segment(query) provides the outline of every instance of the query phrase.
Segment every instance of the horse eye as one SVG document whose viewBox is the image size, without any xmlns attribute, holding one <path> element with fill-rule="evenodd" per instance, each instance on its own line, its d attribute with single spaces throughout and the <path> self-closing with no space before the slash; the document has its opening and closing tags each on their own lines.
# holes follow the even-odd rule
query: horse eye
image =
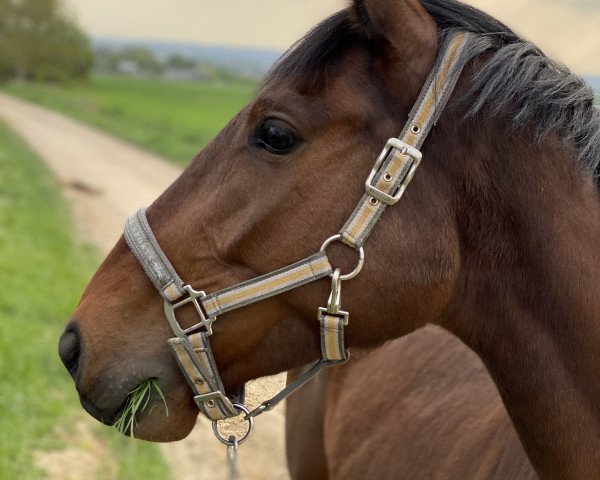
<svg viewBox="0 0 600 480">
<path fill-rule="evenodd" d="M 294 146 L 296 142 L 296 138 L 293 132 L 286 124 L 279 120 L 275 119 L 267 119 L 258 127 L 254 135 L 254 143 L 258 146 L 265 149 L 270 152 L 279 155 L 287 154 Z"/>
</svg>

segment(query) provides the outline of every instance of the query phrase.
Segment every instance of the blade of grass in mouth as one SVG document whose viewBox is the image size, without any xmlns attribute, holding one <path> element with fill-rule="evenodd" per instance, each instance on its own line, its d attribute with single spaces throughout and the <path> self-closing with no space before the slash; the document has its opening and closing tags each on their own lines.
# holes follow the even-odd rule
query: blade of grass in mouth
<svg viewBox="0 0 600 480">
<path fill-rule="evenodd" d="M 115 422 L 114 426 L 120 433 L 127 434 L 134 436 L 134 428 L 137 424 L 136 418 L 147 408 L 153 390 L 157 392 L 161 398 L 164 404 L 167 418 L 169 414 L 167 404 L 163 393 L 156 379 L 148 379 L 133 390 L 129 395 L 122 413 L 119 419 Z"/>
</svg>

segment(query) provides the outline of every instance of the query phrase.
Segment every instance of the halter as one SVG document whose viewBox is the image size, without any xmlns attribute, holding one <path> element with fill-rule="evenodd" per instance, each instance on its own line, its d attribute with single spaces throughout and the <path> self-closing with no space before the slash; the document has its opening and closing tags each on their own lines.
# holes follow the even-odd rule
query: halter
<svg viewBox="0 0 600 480">
<path fill-rule="evenodd" d="M 182 371 L 195 395 L 194 399 L 201 412 L 211 421 L 219 439 L 230 446 L 231 440 L 227 440 L 218 433 L 215 421 L 245 413 L 247 421 L 275 407 L 278 403 L 310 380 L 324 368 L 345 362 L 349 357 L 344 341 L 344 327 L 348 324 L 349 314 L 341 309 L 341 283 L 355 277 L 361 271 L 364 260 L 363 245 L 385 209 L 399 201 L 412 179 L 422 159 L 419 149 L 444 109 L 466 64 L 488 47 L 473 34 L 455 31 L 446 37 L 434 66 L 409 116 L 409 120 L 399 138 L 389 139 L 365 182 L 365 192 L 358 205 L 338 234 L 326 240 L 318 252 L 294 264 L 208 295 L 203 291 L 197 291 L 181 279 L 161 249 L 146 218 L 145 209 L 141 209 L 127 220 L 125 227 L 125 239 L 147 275 L 164 299 L 164 312 L 175 335 L 168 342 Z M 250 413 L 243 404 L 243 394 L 230 397 L 226 395 L 212 355 L 209 338 L 212 333 L 212 323 L 222 314 L 312 282 L 327 276 L 332 278 L 331 293 L 326 307 L 319 308 L 317 316 L 320 326 L 322 358 L 311 368 L 274 397 L 264 402 Z M 340 241 L 358 251 L 358 264 L 354 271 L 344 274 L 330 264 L 326 251 L 328 246 L 335 241 Z M 199 322 L 185 330 L 177 320 L 177 309 L 190 303 L 195 307 Z"/>
</svg>

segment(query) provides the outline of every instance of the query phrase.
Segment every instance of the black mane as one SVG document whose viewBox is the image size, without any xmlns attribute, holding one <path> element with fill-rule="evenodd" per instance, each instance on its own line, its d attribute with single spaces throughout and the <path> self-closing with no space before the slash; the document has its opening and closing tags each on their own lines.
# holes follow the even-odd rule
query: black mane
<svg viewBox="0 0 600 480">
<path fill-rule="evenodd" d="M 567 67 L 548 58 L 539 48 L 515 34 L 510 28 L 482 11 L 455 0 L 421 0 L 422 5 L 437 22 L 441 38 L 453 29 L 465 30 L 485 37 L 492 42 L 490 61 L 477 73 L 467 99 L 473 105 L 468 115 L 476 115 L 486 106 L 490 107 L 492 114 L 498 115 L 509 112 L 513 129 L 520 129 L 526 126 L 534 126 L 536 141 L 542 141 L 550 132 L 556 132 L 563 141 L 575 145 L 580 159 L 597 178 L 600 158 L 600 109 L 594 106 L 595 96 L 593 89 L 580 77 L 571 73 Z M 300 78 L 310 81 L 326 81 L 339 59 L 343 57 L 344 53 L 359 42 L 364 44 L 373 40 L 369 29 L 361 18 L 359 7 L 358 15 L 349 10 L 340 11 L 319 24 L 280 58 L 267 77 L 266 85 L 284 77 Z"/>
</svg>

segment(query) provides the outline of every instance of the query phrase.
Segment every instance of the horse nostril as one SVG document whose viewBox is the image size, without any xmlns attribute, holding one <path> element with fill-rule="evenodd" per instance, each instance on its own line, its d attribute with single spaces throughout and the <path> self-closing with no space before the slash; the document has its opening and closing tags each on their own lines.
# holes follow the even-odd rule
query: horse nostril
<svg viewBox="0 0 600 480">
<path fill-rule="evenodd" d="M 79 366 L 81 347 L 79 335 L 76 329 L 71 326 L 68 326 L 62 335 L 59 341 L 59 355 L 63 363 L 73 378 L 76 376 Z"/>
</svg>

